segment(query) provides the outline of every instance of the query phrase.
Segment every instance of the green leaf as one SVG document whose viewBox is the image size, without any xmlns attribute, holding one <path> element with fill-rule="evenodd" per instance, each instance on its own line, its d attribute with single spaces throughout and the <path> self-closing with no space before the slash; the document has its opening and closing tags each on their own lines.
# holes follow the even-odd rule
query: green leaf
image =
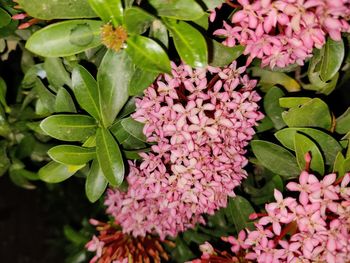
<svg viewBox="0 0 350 263">
<path fill-rule="evenodd" d="M 160 72 L 171 73 L 170 61 L 166 53 L 162 47 L 158 43 L 151 39 L 146 37 L 140 36 L 135 35 L 128 38 L 127 42 L 128 46 L 127 46 L 126 50 L 132 59 L 134 64 L 142 69 L 159 73 Z"/>
<path fill-rule="evenodd" d="M 133 66 L 131 61 L 127 53 L 123 50 L 117 53 L 112 50 L 108 50 L 100 65 L 97 76 L 97 79 L 100 97 L 100 106 L 102 110 L 103 123 L 106 128 L 112 123 L 128 99 L 128 89 L 129 83 L 133 73 Z"/>
<path fill-rule="evenodd" d="M 134 137 L 144 142 L 147 142 L 147 139 L 143 132 L 143 130 L 144 124 L 139 122 L 135 120 L 130 117 L 123 119 L 121 122 L 122 127 L 130 134 Z"/>
<path fill-rule="evenodd" d="M 123 17 L 123 10 L 122 1 L 120 0 L 88 0 L 89 3 L 91 7 L 100 18 L 106 23 L 110 22 L 111 21 L 114 26 L 116 26 L 122 23 Z"/>
<path fill-rule="evenodd" d="M 202 1 L 206 6 L 208 11 L 209 10 L 213 10 L 217 7 L 224 3 L 226 1 L 224 0 L 202 0 Z"/>
<path fill-rule="evenodd" d="M 150 86 L 155 80 L 159 74 L 159 73 L 156 72 L 146 71 L 139 68 L 136 68 L 132 77 L 129 85 L 128 90 L 129 95 L 133 96 L 134 95 L 138 95 L 142 94 L 144 90 Z"/>
<path fill-rule="evenodd" d="M 107 180 L 106 180 L 97 160 L 93 160 L 90 170 L 87 176 L 85 187 L 85 189 L 86 195 L 90 202 L 94 203 L 95 202 L 101 197 L 104 192 L 106 188 L 108 183 Z"/>
<path fill-rule="evenodd" d="M 312 100 L 311 98 L 307 97 L 284 97 L 279 99 L 279 105 L 284 108 L 291 108 L 300 106 Z"/>
<path fill-rule="evenodd" d="M 134 112 L 135 112 L 136 108 L 135 101 L 135 97 L 131 97 L 127 102 L 119 113 L 118 116 L 119 119 L 123 118 L 129 115 Z"/>
<path fill-rule="evenodd" d="M 180 236 L 179 235 L 176 239 L 175 244 L 176 242 L 175 248 L 172 249 L 172 258 L 176 258 L 177 260 L 177 262 L 187 262 L 187 261 L 195 256 L 191 250 L 186 243 L 182 240 Z"/>
<path fill-rule="evenodd" d="M 84 141 L 90 136 L 94 134 L 96 130 L 96 123 L 94 119 L 88 116 L 84 115 L 67 115 L 61 114 L 63 115 L 55 115 L 48 117 L 41 122 L 40 126 L 43 131 L 50 136 L 59 140 L 68 141 Z"/>
<path fill-rule="evenodd" d="M 260 85 L 268 85 L 273 86 L 278 84 L 283 86 L 287 91 L 292 92 L 300 91 L 301 90 L 300 86 L 297 81 L 290 77 L 286 74 L 281 72 L 275 72 L 267 70 L 262 69 L 257 67 L 253 67 L 255 68 L 252 68 L 253 76 L 256 77 L 260 77 Z"/>
<path fill-rule="evenodd" d="M 310 128 L 286 128 L 279 131 L 274 134 L 277 139 L 287 148 L 294 151 L 295 150 L 294 143 L 294 137 L 297 132 L 304 134 L 308 136 L 316 142 L 318 146 L 321 150 L 325 158 L 326 165 L 333 165 L 335 159 L 338 152 L 342 150 L 340 144 L 331 136 L 326 133 L 316 129 Z"/>
<path fill-rule="evenodd" d="M 122 156 L 117 143 L 111 134 L 107 129 L 102 128 L 98 128 L 96 135 L 96 148 L 97 158 L 104 175 L 108 181 L 112 186 L 118 186 L 122 183 L 124 176 L 125 171 Z"/>
<path fill-rule="evenodd" d="M 65 88 L 61 87 L 58 91 L 56 96 L 55 105 L 55 112 L 67 112 L 76 113 L 76 110 L 74 102 L 71 96 L 67 90 Z"/>
<path fill-rule="evenodd" d="M 86 165 L 78 166 L 69 166 L 58 163 L 51 161 L 40 169 L 39 172 L 39 178 L 43 181 L 47 182 L 48 183 L 58 183 L 63 181 L 67 179 L 73 175 L 79 170 L 85 166 Z"/>
<path fill-rule="evenodd" d="M 92 116 L 97 120 L 101 120 L 101 114 L 99 98 L 99 92 L 97 84 L 95 80 L 87 70 L 79 65 L 73 69 L 72 74 L 72 86 L 74 94 L 80 106 L 85 110 Z"/>
<path fill-rule="evenodd" d="M 318 98 L 314 98 L 301 106 L 302 107 L 294 107 L 287 111 L 282 113 L 283 119 L 289 127 L 317 127 L 329 130 L 332 125 L 332 118 L 327 104 Z"/>
<path fill-rule="evenodd" d="M 55 101 L 56 99 L 53 93 L 52 93 L 47 89 L 39 78 L 37 78 L 35 84 L 34 88 L 37 93 L 42 104 L 50 113 L 53 113 L 55 110 Z"/>
<path fill-rule="evenodd" d="M 142 9 L 137 7 L 132 7 L 125 10 L 125 23 L 127 30 L 128 34 L 141 34 L 145 33 L 152 23 L 156 18 Z"/>
<path fill-rule="evenodd" d="M 264 105 L 265 113 L 266 111 L 267 116 L 269 116 L 274 125 L 274 127 L 278 130 L 286 126 L 286 125 L 282 118 L 282 113 L 284 110 L 280 107 L 279 103 L 279 99 L 285 95 L 285 94 L 280 88 L 276 87 L 272 87 L 266 94 L 263 101 Z"/>
<path fill-rule="evenodd" d="M 145 148 L 147 149 L 133 150 L 129 150 L 131 151 L 124 150 L 123 152 L 124 156 L 128 159 L 135 160 L 142 160 L 142 158 L 139 154 L 139 153 L 148 152 L 150 151 L 150 148 Z"/>
<path fill-rule="evenodd" d="M 220 67 L 226 66 L 243 54 L 245 48 L 243 46 L 239 45 L 232 47 L 228 47 L 214 40 L 210 39 L 208 40 L 209 58 L 209 63 L 211 66 Z"/>
<path fill-rule="evenodd" d="M 22 188 L 29 190 L 35 189 L 36 187 L 36 186 L 29 182 L 27 178 L 24 175 L 23 177 L 23 173 L 27 172 L 29 172 L 23 169 L 12 169 L 10 168 L 9 172 L 9 176 L 12 182 L 16 185 Z"/>
<path fill-rule="evenodd" d="M 346 158 L 346 160 L 341 152 L 340 151 L 337 155 L 334 165 L 333 172 L 338 172 L 338 178 L 343 176 L 346 173 L 350 171 L 350 158 Z"/>
<path fill-rule="evenodd" d="M 21 9 L 25 10 L 30 16 L 44 20 L 62 19 L 83 18 L 87 18 L 96 17 L 96 15 L 89 5 L 86 0 L 61 0 L 57 1 L 47 0 L 19 0 L 17 1 L 21 8 Z"/>
<path fill-rule="evenodd" d="M 340 134 L 345 134 L 350 131 L 350 106 L 343 114 L 336 119 L 336 126 L 335 131 Z"/>
<path fill-rule="evenodd" d="M 300 170 L 297 164 L 296 158 L 289 151 L 284 148 L 280 146 L 267 141 L 255 140 L 251 142 L 253 152 L 262 165 L 271 171 L 286 178 L 295 178 L 300 174 Z"/>
<path fill-rule="evenodd" d="M 195 20 L 199 18 L 204 15 L 204 12 L 199 4 L 194 0 L 166 0 L 168 1 L 160 0 L 149 0 L 149 2 L 156 10 L 159 16 L 182 20 Z"/>
<path fill-rule="evenodd" d="M 11 21 L 11 17 L 7 11 L 6 11 L 2 8 L 0 8 L 0 28 L 3 27 L 7 26 Z"/>
<path fill-rule="evenodd" d="M 48 26 L 36 32 L 30 37 L 26 43 L 26 48 L 33 53 L 46 57 L 57 57 L 70 56 L 100 45 L 101 43 L 99 33 L 100 35 L 100 28 L 102 25 L 102 21 L 88 20 L 71 20 L 57 23 Z"/>
<path fill-rule="evenodd" d="M 307 153 L 311 153 L 312 160 L 311 161 L 311 166 L 310 166 L 312 171 L 315 171 L 322 175 L 324 174 L 324 163 L 322 155 L 316 144 L 310 139 L 306 136 L 298 133 L 296 133 L 294 139 L 295 150 L 298 164 L 301 170 L 303 170 L 306 168 L 305 155 Z"/>
<path fill-rule="evenodd" d="M 182 60 L 187 64 L 193 67 L 205 67 L 208 63 L 208 54 L 206 41 L 203 35 L 199 31 L 189 24 L 185 22 L 181 21 L 171 20 L 169 19 L 164 21 L 166 25 L 169 30 L 174 41 L 175 46 Z"/>
<path fill-rule="evenodd" d="M 10 109 L 7 104 L 6 101 L 6 97 L 7 87 L 6 83 L 3 79 L 3 78 L 0 77 L 0 105 L 2 104 L 4 107 L 6 112 L 9 112 L 10 110 Z"/>
<path fill-rule="evenodd" d="M 70 77 L 63 64 L 60 58 L 55 58 L 51 57 L 53 58 L 46 58 L 44 64 L 44 69 L 46 72 L 49 83 L 54 87 L 56 91 L 61 87 L 64 85 L 69 85 L 67 86 L 71 87 L 71 81 Z"/>
<path fill-rule="evenodd" d="M 251 229 L 255 228 L 253 222 L 250 222 L 249 217 L 251 214 L 255 212 L 249 201 L 242 197 L 237 195 L 236 197 L 232 198 L 229 199 L 229 202 L 226 211 L 227 215 L 231 222 L 233 222 L 235 226 L 237 233 L 241 231 L 243 229 Z"/>
<path fill-rule="evenodd" d="M 320 71 L 320 76 L 323 81 L 326 82 L 333 78 L 338 72 L 340 70 L 342 63 L 343 62 L 345 53 L 344 48 L 344 44 L 343 40 L 337 41 L 332 40 L 329 36 L 326 43 L 326 44 L 323 49 L 324 49 L 323 57 L 321 62 Z"/>
<path fill-rule="evenodd" d="M 166 48 L 168 48 L 169 44 L 169 40 L 168 33 L 166 26 L 162 23 L 162 21 L 157 19 L 152 22 L 150 29 L 149 37 L 155 39 L 153 40 L 157 40 L 159 44 L 161 44 Z"/>
<path fill-rule="evenodd" d="M 52 148 L 48 151 L 48 156 L 56 162 L 61 163 L 67 165 L 83 165 L 90 161 L 91 160 L 96 157 L 96 152 L 94 148 L 86 148 L 78 146 L 72 145 L 60 145 Z"/>
</svg>

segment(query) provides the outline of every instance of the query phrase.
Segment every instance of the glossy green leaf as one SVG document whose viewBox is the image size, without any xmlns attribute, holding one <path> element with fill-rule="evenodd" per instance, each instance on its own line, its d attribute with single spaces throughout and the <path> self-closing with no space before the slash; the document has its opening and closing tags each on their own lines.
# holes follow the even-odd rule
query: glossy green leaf
<svg viewBox="0 0 350 263">
<path fill-rule="evenodd" d="M 297 163 L 296 159 L 293 154 L 284 148 L 280 146 L 267 141 L 255 140 L 251 142 L 251 146 L 254 154 L 263 166 L 273 172 L 286 178 L 295 178 L 300 174 L 300 170 Z"/>
<path fill-rule="evenodd" d="M 224 3 L 226 1 L 224 0 L 202 0 L 202 1 L 206 6 L 208 11 L 209 10 L 213 10 L 217 7 Z"/>
<path fill-rule="evenodd" d="M 322 175 L 324 174 L 324 163 L 322 155 L 316 144 L 310 139 L 306 136 L 299 133 L 296 133 L 294 139 L 294 143 L 297 160 L 299 166 L 302 171 L 306 168 L 305 155 L 306 153 L 310 153 L 312 158 L 311 163 L 311 170 L 317 172 Z"/>
<path fill-rule="evenodd" d="M 196 24 L 198 26 L 204 30 L 208 30 L 209 26 L 209 18 L 210 14 L 209 13 L 205 13 L 203 16 L 197 19 L 192 21 L 192 23 Z"/>
<path fill-rule="evenodd" d="M 65 141 L 85 141 L 87 138 L 95 133 L 97 125 L 94 119 L 88 116 L 84 115 L 67 115 L 61 114 L 63 115 L 55 115 L 48 117 L 41 122 L 40 126 L 43 131 L 50 136 L 57 139 Z"/>
<path fill-rule="evenodd" d="M 263 102 L 265 111 L 267 115 L 268 116 L 269 116 L 273 123 L 275 128 L 278 130 L 286 126 L 286 125 L 282 118 L 282 113 L 284 110 L 280 107 L 279 103 L 279 99 L 285 95 L 285 94 L 280 88 L 276 87 L 272 87 L 266 94 L 264 97 L 264 101 Z"/>
<path fill-rule="evenodd" d="M 171 72 L 170 61 L 165 51 L 158 43 L 151 39 L 146 37 L 140 36 L 132 36 L 128 38 L 127 43 L 128 45 L 126 50 L 132 59 L 134 64 L 135 64 L 142 69 L 159 73 L 160 72 L 169 73 Z"/>
<path fill-rule="evenodd" d="M 146 71 L 139 68 L 136 68 L 132 77 L 129 85 L 128 90 L 129 95 L 133 96 L 134 95 L 139 95 L 143 93 L 143 91 L 153 83 L 159 74 L 159 73 L 156 72 Z"/>
<path fill-rule="evenodd" d="M 162 21 L 157 19 L 153 21 L 150 28 L 150 32 L 149 37 L 153 38 L 151 39 L 157 40 L 159 44 L 161 44 L 166 48 L 168 48 L 169 44 L 169 40 L 168 33 L 166 26 L 162 23 Z"/>
<path fill-rule="evenodd" d="M 100 198 L 106 189 L 106 188 L 108 184 L 107 180 L 106 180 L 97 160 L 94 160 L 91 166 L 86 180 L 85 189 L 86 195 L 90 202 L 94 203 L 95 202 Z"/>
<path fill-rule="evenodd" d="M 65 165 L 52 161 L 51 161 L 40 169 L 38 174 L 40 179 L 48 183 L 59 183 L 67 179 L 73 175 L 79 170 L 85 166 L 86 165 L 78 166 L 69 166 Z"/>
<path fill-rule="evenodd" d="M 97 120 L 101 120 L 101 114 L 99 98 L 99 92 L 96 80 L 92 77 L 90 73 L 82 66 L 79 65 L 73 69 L 72 74 L 72 86 L 74 94 L 80 106 L 85 110 L 92 116 Z"/>
<path fill-rule="evenodd" d="M 295 80 L 287 75 L 287 74 L 280 72 L 275 72 L 259 68 L 258 67 L 254 67 L 253 69 L 252 67 L 253 76 L 261 78 L 259 83 L 261 84 L 259 85 L 268 85 L 273 86 L 277 84 L 282 85 L 287 91 L 292 92 L 300 91 L 301 89 L 299 83 Z"/>
<path fill-rule="evenodd" d="M 124 176 L 125 169 L 121 153 L 118 145 L 116 141 L 108 130 L 103 128 L 98 128 L 96 135 L 96 148 L 97 158 L 104 175 L 108 181 L 112 186 L 118 186 L 122 183 Z"/>
<path fill-rule="evenodd" d="M 33 53 L 46 57 L 57 57 L 68 56 L 76 54 L 97 46 L 101 45 L 100 36 L 100 28 L 102 25 L 102 21 L 88 20 L 71 20 L 52 24 L 36 32 L 30 37 L 26 43 L 26 48 Z"/>
<path fill-rule="evenodd" d="M 128 34 L 143 34 L 149 28 L 152 23 L 156 18 L 142 9 L 138 7 L 132 7 L 125 10 L 125 23 L 127 30 Z"/>
<path fill-rule="evenodd" d="M 3 79 L 3 78 L 0 77 L 0 105 L 3 105 L 5 109 L 6 112 L 9 112 L 10 110 L 10 109 L 7 104 L 6 99 L 7 87 L 6 83 Z"/>
<path fill-rule="evenodd" d="M 22 9 L 26 11 L 30 16 L 44 20 L 63 19 L 81 18 L 85 18 L 96 17 L 95 13 L 90 7 L 87 0 L 61 0 L 57 1 L 47 0 L 17 0 Z"/>
<path fill-rule="evenodd" d="M 46 58 L 44 64 L 44 69 L 46 72 L 49 83 L 57 90 L 64 85 L 72 86 L 71 85 L 71 81 L 70 77 L 68 73 L 63 65 L 62 61 L 60 58 L 56 58 L 50 57 L 52 58 Z"/>
<path fill-rule="evenodd" d="M 76 113 L 76 110 L 74 102 L 71 96 L 68 91 L 64 88 L 63 87 L 59 89 L 56 96 L 55 103 L 54 109 L 55 107 L 55 112 L 67 112 Z"/>
<path fill-rule="evenodd" d="M 167 28 L 168 28 L 174 41 L 175 46 L 182 60 L 187 64 L 193 67 L 205 67 L 208 63 L 208 54 L 206 41 L 203 35 L 199 31 L 189 24 L 183 21 L 178 21 L 169 19 L 165 20 Z"/>
<path fill-rule="evenodd" d="M 319 147 L 325 157 L 325 161 L 327 165 L 333 165 L 335 159 L 338 152 L 342 150 L 340 144 L 331 136 L 326 133 L 316 129 L 310 128 L 286 128 L 275 133 L 275 137 L 287 148 L 294 151 L 295 150 L 294 143 L 294 137 L 297 132 L 304 134 L 308 136 L 313 140 L 314 140 Z"/>
<path fill-rule="evenodd" d="M 243 229 L 251 229 L 255 228 L 253 222 L 250 222 L 249 217 L 251 214 L 255 212 L 249 201 L 242 197 L 237 195 L 236 197 L 232 198 L 229 199 L 228 205 L 226 211 L 227 215 L 231 222 L 233 222 L 235 226 L 237 233 L 241 231 Z"/>
<path fill-rule="evenodd" d="M 51 113 L 53 113 L 55 110 L 55 102 L 56 98 L 55 98 L 54 94 L 47 89 L 39 78 L 37 78 L 35 82 L 34 88 L 37 93 L 40 100 L 40 101 L 45 108 L 46 109 Z"/>
<path fill-rule="evenodd" d="M 344 174 L 350 171 L 350 158 L 344 158 L 343 154 L 340 151 L 337 155 L 334 165 L 333 172 L 337 172 L 339 177 L 343 176 Z"/>
<path fill-rule="evenodd" d="M 123 118 L 129 115 L 134 112 L 135 112 L 136 108 L 135 101 L 135 97 L 131 97 L 127 102 L 119 113 L 118 116 L 119 119 Z"/>
<path fill-rule="evenodd" d="M 149 0 L 149 2 L 156 10 L 159 16 L 167 17 L 176 19 L 185 20 L 195 20 L 199 18 L 204 15 L 204 12 L 199 4 L 194 0 L 166 0 L 168 1 L 160 0 Z"/>
<path fill-rule="evenodd" d="M 150 151 L 150 148 L 145 148 L 147 149 L 133 150 L 124 150 L 123 152 L 124 156 L 128 159 L 135 160 L 142 160 L 142 158 L 139 154 L 139 153 L 148 152 Z"/>
<path fill-rule="evenodd" d="M 88 0 L 89 3 L 92 8 L 106 24 L 107 23 L 111 21 L 114 26 L 116 26 L 122 23 L 123 17 L 123 10 L 122 1 L 120 0 Z"/>
<path fill-rule="evenodd" d="M 339 41 L 335 41 L 328 37 L 326 44 L 323 49 L 324 49 L 323 57 L 321 62 L 320 71 L 320 76 L 323 81 L 326 82 L 333 78 L 337 73 L 340 69 L 343 61 L 345 53 L 344 48 L 344 44 L 343 40 Z"/>
<path fill-rule="evenodd" d="M 143 130 L 144 124 L 139 122 L 135 120 L 130 117 L 123 119 L 121 122 L 122 127 L 130 134 L 134 137 L 144 142 L 148 141 L 147 140 L 146 136 L 144 135 Z"/>
<path fill-rule="evenodd" d="M 327 104 L 318 98 L 314 98 L 301 106 L 302 107 L 294 107 L 283 113 L 282 114 L 283 119 L 289 127 L 317 127 L 329 130 L 332 125 L 332 120 L 330 112 Z"/>
<path fill-rule="evenodd" d="M 48 152 L 48 156 L 56 162 L 61 163 L 67 165 L 83 165 L 90 161 L 91 160 L 96 157 L 96 152 L 94 148 L 88 148 L 72 145 L 61 145 L 51 148 Z"/>
<path fill-rule="evenodd" d="M 300 106 L 312 100 L 311 98 L 305 97 L 284 97 L 279 99 L 279 105 L 284 108 L 291 108 Z"/>
<path fill-rule="evenodd" d="M 7 11 L 2 8 L 0 8 L 0 28 L 3 27 L 7 26 L 11 21 L 11 17 Z"/>
<path fill-rule="evenodd" d="M 27 172 L 29 172 L 23 169 L 10 169 L 9 172 L 9 176 L 12 182 L 16 185 L 22 188 L 29 190 L 35 189 L 37 187 L 30 182 L 29 182 L 27 178 L 23 176 L 23 173 Z"/>
<path fill-rule="evenodd" d="M 340 134 L 345 134 L 350 131 L 350 108 L 348 108 L 343 114 L 336 119 L 336 126 L 335 131 Z"/>
<path fill-rule="evenodd" d="M 239 45 L 232 47 L 228 47 L 214 40 L 210 39 L 208 41 L 209 59 L 209 63 L 211 66 L 220 67 L 226 66 L 243 54 L 244 50 L 243 46 Z"/>
<path fill-rule="evenodd" d="M 133 65 L 130 58 L 124 50 L 117 53 L 112 50 L 108 50 L 105 56 L 102 61 L 98 71 L 97 77 L 97 81 L 99 90 L 100 100 L 100 107 L 102 110 L 102 117 L 104 126 L 107 127 L 112 124 L 114 120 L 128 99 L 128 86 L 134 70 Z"/>
</svg>

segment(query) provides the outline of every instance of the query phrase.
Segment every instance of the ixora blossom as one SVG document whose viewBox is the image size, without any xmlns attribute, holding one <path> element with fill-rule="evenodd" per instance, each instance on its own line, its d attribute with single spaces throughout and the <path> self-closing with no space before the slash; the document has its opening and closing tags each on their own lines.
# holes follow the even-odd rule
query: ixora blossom
<svg viewBox="0 0 350 263">
<path fill-rule="evenodd" d="M 276 66 L 283 67 L 296 63 L 302 66 L 306 58 L 311 56 L 314 47 L 321 48 L 325 43 L 327 33 L 335 41 L 341 40 L 341 32 L 350 32 L 350 27 L 347 21 L 350 15 L 350 2 L 347 0 L 236 0 L 242 6 L 231 18 L 231 24 L 224 22 L 223 28 L 215 31 L 213 35 L 217 35 L 226 37 L 223 43 L 228 46 L 232 47 L 238 44 L 245 46 L 245 54 L 249 55 L 247 63 L 249 64 L 256 57 L 262 60 L 262 66 L 269 65 L 272 69 Z"/>
<path fill-rule="evenodd" d="M 232 236 L 222 238 L 231 244 L 231 253 L 226 252 L 226 258 L 213 250 L 203 249 L 203 258 L 193 261 L 194 263 L 207 262 L 216 257 L 222 260 L 216 262 L 259 262 L 264 263 L 283 262 L 314 262 L 343 263 L 350 262 L 350 173 L 338 179 L 334 173 L 324 176 L 322 180 L 318 180 L 313 174 L 303 171 L 299 178 L 299 183 L 291 182 L 287 184 L 287 190 L 299 192 L 298 199 L 288 197 L 284 199 L 280 191 L 275 190 L 274 194 L 276 201 L 265 205 L 266 214 L 251 214 L 251 219 L 259 219 L 255 224 L 257 230 L 242 230 L 236 238 Z M 208 251 L 213 251 L 209 255 Z"/>
<path fill-rule="evenodd" d="M 149 236 L 135 238 L 131 236 L 123 234 L 122 231 L 112 224 L 106 223 L 91 219 L 90 223 L 95 226 L 99 232 L 99 236 L 93 236 L 93 239 L 86 244 L 87 251 L 95 252 L 96 254 L 90 263 L 124 263 L 133 262 L 138 263 L 149 262 L 160 263 L 162 259 L 165 260 L 169 260 L 169 256 L 164 249 L 162 243 L 167 245 L 170 247 L 174 247 L 174 243 L 170 241 L 164 241 L 160 242 L 159 238 Z"/>
<path fill-rule="evenodd" d="M 144 236 L 148 233 L 158 234 L 162 240 L 167 236 L 176 236 L 178 232 L 191 228 L 197 223 L 205 223 L 202 213 L 214 214 L 217 209 L 226 206 L 228 196 L 234 196 L 234 189 L 247 174 L 243 169 L 248 160 L 243 156 L 246 152 L 244 148 L 255 133 L 253 128 L 263 116 L 258 110 L 257 101 L 261 100 L 257 92 L 252 90 L 256 84 L 256 80 L 250 80 L 247 75 L 243 75 L 245 68 L 236 68 L 236 61 L 229 66 L 224 68 L 193 69 L 186 65 L 177 66 L 172 63 L 172 76 L 166 74 L 159 77 L 155 83 L 145 90 L 144 97 L 136 100 L 136 111 L 132 117 L 136 120 L 146 124 L 143 130 L 148 142 L 152 143 L 151 152 L 140 154 L 143 160 L 140 164 L 130 162 L 130 172 L 127 178 L 129 186 L 127 192 L 109 189 L 105 203 L 108 207 L 107 212 L 113 216 L 117 224 L 121 225 L 124 232 L 136 236 Z"/>
</svg>

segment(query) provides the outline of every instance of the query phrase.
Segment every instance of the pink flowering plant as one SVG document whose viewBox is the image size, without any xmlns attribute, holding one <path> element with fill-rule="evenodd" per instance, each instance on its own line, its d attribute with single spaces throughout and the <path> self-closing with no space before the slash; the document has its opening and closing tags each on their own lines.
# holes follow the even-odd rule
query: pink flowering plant
<svg viewBox="0 0 350 263">
<path fill-rule="evenodd" d="M 350 262 L 350 192 L 349 188 L 350 174 L 350 99 L 348 89 L 350 77 L 350 0 L 65 0 L 0 0 L 0 50 L 1 62 L 0 93 L 0 175 L 7 174 L 16 185 L 25 188 L 64 189 L 65 183 L 77 184 L 75 194 L 80 196 L 82 183 L 92 212 L 67 208 L 67 219 L 64 233 L 73 243 L 67 257 L 75 262 L 107 263 L 180 262 Z"/>
</svg>

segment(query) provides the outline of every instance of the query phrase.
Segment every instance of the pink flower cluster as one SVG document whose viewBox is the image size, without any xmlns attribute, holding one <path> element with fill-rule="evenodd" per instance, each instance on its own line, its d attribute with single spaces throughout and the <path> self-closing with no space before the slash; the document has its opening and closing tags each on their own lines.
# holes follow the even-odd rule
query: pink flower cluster
<svg viewBox="0 0 350 263">
<path fill-rule="evenodd" d="M 349 185 L 350 179 L 350 174 L 346 174 L 342 179 L 336 181 L 336 174 L 326 175 L 320 182 L 313 174 L 303 171 L 299 178 L 299 183 L 291 182 L 286 185 L 289 190 L 299 192 L 299 199 L 288 197 L 284 199 L 280 191 L 275 190 L 274 194 L 276 201 L 265 205 L 266 214 L 262 215 L 255 214 L 251 215 L 251 220 L 260 216 L 254 231 L 242 230 L 236 238 L 232 236 L 223 238 L 232 245 L 231 251 L 237 255 L 245 255 L 245 259 L 262 263 L 305 262 L 345 263 L 350 261 L 350 189 Z M 204 259 L 209 257 L 207 248 L 204 252 Z"/>
<path fill-rule="evenodd" d="M 311 56 L 314 47 L 320 48 L 324 45 L 327 34 L 335 41 L 341 40 L 341 32 L 350 32 L 350 27 L 347 21 L 350 16 L 350 0 L 236 0 L 243 7 L 234 14 L 231 19 L 232 25 L 224 21 L 224 28 L 215 31 L 213 34 L 226 37 L 224 44 L 231 47 L 236 45 L 237 43 L 245 46 L 245 55 L 249 55 L 247 63 L 249 64 L 254 58 L 258 58 L 262 60 L 262 66 L 269 65 L 272 69 L 276 66 L 283 67 L 296 63 L 302 65 L 307 58 Z"/>
<path fill-rule="evenodd" d="M 218 208 L 227 206 L 227 196 L 234 196 L 233 189 L 247 176 L 243 168 L 247 163 L 244 148 L 255 133 L 253 128 L 263 116 L 258 110 L 257 101 L 261 100 L 259 94 L 252 90 L 256 84 L 256 80 L 250 80 L 247 75 L 241 76 L 245 68 L 236 68 L 236 61 L 224 68 L 193 69 L 186 65 L 172 65 L 172 76 L 164 75 L 160 76 L 157 81 L 144 92 L 144 97 L 136 100 L 136 111 L 132 118 L 145 124 L 144 129 L 148 142 L 152 143 L 151 152 L 140 154 L 143 160 L 140 165 L 130 162 L 130 172 L 127 178 L 129 185 L 128 191 L 109 190 L 105 203 L 108 207 L 107 212 L 115 217 L 116 222 L 121 225 L 125 233 L 130 233 L 134 236 L 143 236 L 147 233 L 158 234 L 163 240 L 167 235 L 174 236 L 179 232 L 194 226 L 197 222 L 204 223 L 203 213 L 213 214 Z"/>
</svg>

